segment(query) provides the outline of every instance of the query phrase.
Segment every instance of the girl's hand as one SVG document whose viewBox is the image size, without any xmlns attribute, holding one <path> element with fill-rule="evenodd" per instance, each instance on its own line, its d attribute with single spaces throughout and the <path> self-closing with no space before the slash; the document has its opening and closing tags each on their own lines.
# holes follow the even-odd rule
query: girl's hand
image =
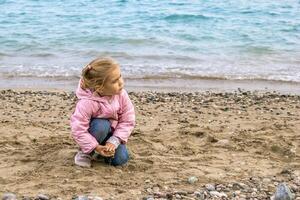
<svg viewBox="0 0 300 200">
<path fill-rule="evenodd" d="M 111 151 L 115 152 L 115 145 L 111 143 L 107 142 L 105 145 L 105 146 L 107 149 L 107 151 L 111 152 Z"/>
<path fill-rule="evenodd" d="M 101 145 L 98 145 L 95 150 L 96 151 L 101 155 L 105 157 L 112 157 L 114 154 L 115 153 L 113 149 L 113 151 L 109 151 L 106 149 L 108 149 L 106 145 L 105 146 Z"/>
</svg>

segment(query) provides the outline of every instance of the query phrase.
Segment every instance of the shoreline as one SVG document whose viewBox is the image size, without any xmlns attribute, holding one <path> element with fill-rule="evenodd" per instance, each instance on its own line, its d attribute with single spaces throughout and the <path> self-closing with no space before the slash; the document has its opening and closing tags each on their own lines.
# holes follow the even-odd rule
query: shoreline
<svg viewBox="0 0 300 200">
<path fill-rule="evenodd" d="M 216 92 L 233 92 L 241 90 L 255 92 L 253 91 L 264 92 L 275 92 L 283 94 L 289 94 L 300 95 L 300 83 L 294 82 L 275 81 L 259 80 L 231 80 L 209 79 L 198 79 L 165 78 L 161 79 L 125 79 L 125 87 L 128 91 L 137 92 L 155 91 L 158 92 L 203 92 L 207 91 Z M 75 91 L 79 80 L 69 79 L 47 78 L 27 77 L 9 78 L 1 77 L 0 82 L 0 89 L 18 89 L 47 90 L 52 90 Z"/>
</svg>

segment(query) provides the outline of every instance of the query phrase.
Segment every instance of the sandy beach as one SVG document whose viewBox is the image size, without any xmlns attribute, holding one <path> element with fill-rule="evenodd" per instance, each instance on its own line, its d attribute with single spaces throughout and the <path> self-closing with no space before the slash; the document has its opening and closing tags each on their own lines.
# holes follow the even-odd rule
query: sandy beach
<svg viewBox="0 0 300 200">
<path fill-rule="evenodd" d="M 78 148 L 70 135 L 69 118 L 74 108 L 76 99 L 73 92 L 46 90 L 41 91 L 33 90 L 0 90 L 0 124 L 0 193 L 12 192 L 18 196 L 34 198 L 39 194 L 44 194 L 53 199 L 72 199 L 79 195 L 96 196 L 106 199 L 188 199 L 269 199 L 278 184 L 285 182 L 298 199 L 300 198 L 300 134 L 300 96 L 267 92 L 250 92 L 244 91 L 230 92 L 196 92 L 190 93 L 168 92 L 129 92 L 130 96 L 135 105 L 137 120 L 137 125 L 128 143 L 131 159 L 124 167 L 110 167 L 101 162 L 94 162 L 91 169 L 80 168 L 74 165 L 73 158 Z"/>
</svg>

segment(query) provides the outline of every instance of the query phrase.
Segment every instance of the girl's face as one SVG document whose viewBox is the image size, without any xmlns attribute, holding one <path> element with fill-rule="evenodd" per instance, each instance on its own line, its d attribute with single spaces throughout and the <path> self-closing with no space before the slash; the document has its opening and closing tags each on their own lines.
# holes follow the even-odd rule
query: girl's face
<svg viewBox="0 0 300 200">
<path fill-rule="evenodd" d="M 115 95 L 120 93 L 124 86 L 124 81 L 121 75 L 120 69 L 121 68 L 117 67 L 116 68 L 112 70 L 110 74 L 107 78 L 106 82 L 104 85 L 103 89 L 100 92 L 99 90 L 100 95 L 104 96 L 108 96 Z"/>
</svg>

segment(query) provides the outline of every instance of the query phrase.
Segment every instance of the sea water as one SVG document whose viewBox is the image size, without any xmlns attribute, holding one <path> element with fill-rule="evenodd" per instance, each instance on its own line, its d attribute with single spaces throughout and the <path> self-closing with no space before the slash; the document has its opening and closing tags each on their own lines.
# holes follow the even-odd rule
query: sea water
<svg viewBox="0 0 300 200">
<path fill-rule="evenodd" d="M 215 1 L 210 0 L 170 1 L 148 0 L 150 1 L 127 0 L 116 1 L 108 0 L 99 1 L 93 0 L 0 0 L 0 77 L 51 77 L 63 79 L 78 79 L 81 69 L 90 61 L 99 56 L 110 56 L 114 58 L 120 63 L 124 77 L 130 79 L 182 78 L 193 79 L 213 79 L 272 80 L 277 81 L 300 82 L 300 0 L 281 1 L 277 0 L 237 0 Z"/>
</svg>

